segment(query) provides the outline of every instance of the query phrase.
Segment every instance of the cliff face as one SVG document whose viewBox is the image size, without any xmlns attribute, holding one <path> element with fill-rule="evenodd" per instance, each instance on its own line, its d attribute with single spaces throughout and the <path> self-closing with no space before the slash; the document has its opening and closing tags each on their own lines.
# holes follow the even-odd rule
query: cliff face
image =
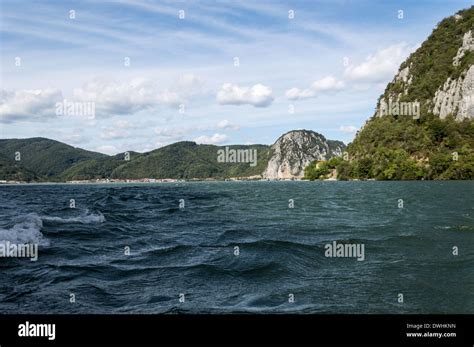
<svg viewBox="0 0 474 347">
<path fill-rule="evenodd" d="M 389 99 L 400 102 L 420 102 L 423 112 L 432 114 L 444 119 L 451 114 L 458 121 L 467 118 L 474 118 L 474 7 L 442 20 L 430 36 L 417 51 L 412 54 L 400 67 L 398 72 L 381 97 L 385 100 Z"/>
<path fill-rule="evenodd" d="M 432 110 L 433 114 L 437 115 L 442 119 L 446 118 L 449 114 L 453 114 L 457 120 L 461 120 L 465 118 L 474 118 L 474 66 L 471 66 L 465 73 L 457 79 L 448 78 L 444 84 L 436 92 L 432 102 L 434 105 Z"/>
<path fill-rule="evenodd" d="M 263 174 L 263 178 L 274 179 L 280 179 L 303 178 L 305 167 L 315 160 L 327 160 L 335 156 L 341 156 L 346 146 L 342 142 L 327 140 L 324 136 L 313 131 L 303 130 L 295 130 L 282 135 L 271 147 L 272 154 L 269 161 L 266 169 Z"/>
<path fill-rule="evenodd" d="M 378 101 L 376 114 L 368 120 L 347 149 L 349 160 L 341 163 L 337 166 L 338 179 L 366 179 L 373 178 L 382 180 L 443 179 L 474 179 L 474 6 L 468 9 L 460 11 L 453 16 L 443 19 L 419 48 L 402 63 L 397 74 L 388 85 Z M 381 111 L 387 110 L 387 103 L 394 112 L 390 113 Z M 398 109 L 408 111 L 399 113 Z"/>
<path fill-rule="evenodd" d="M 439 85 L 432 98 L 423 100 L 427 106 L 427 110 L 443 119 L 452 114 L 458 120 L 474 117 L 474 65 L 463 66 L 463 60 L 469 60 L 468 57 L 474 50 L 474 43 L 473 30 L 468 30 L 462 37 L 462 44 L 457 50 L 455 56 L 449 61 L 450 65 L 446 69 L 452 68 L 452 71 L 461 70 L 454 74 L 457 78 L 449 76 Z M 392 82 L 392 85 L 399 84 L 402 90 L 394 92 L 389 89 L 385 94 L 399 101 L 410 94 L 414 76 L 411 72 L 413 69 L 413 62 L 409 61 L 406 67 L 400 69 Z M 461 21 L 464 17 L 454 17 L 455 22 Z"/>
</svg>

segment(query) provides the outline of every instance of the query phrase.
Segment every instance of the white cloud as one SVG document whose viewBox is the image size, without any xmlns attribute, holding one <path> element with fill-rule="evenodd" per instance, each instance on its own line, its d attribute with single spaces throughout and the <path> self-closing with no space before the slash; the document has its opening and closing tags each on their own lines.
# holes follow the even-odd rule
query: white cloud
<svg viewBox="0 0 474 347">
<path fill-rule="evenodd" d="M 325 92 L 337 91 L 343 89 L 345 85 L 344 81 L 339 80 L 332 76 L 327 76 L 323 78 L 318 80 L 317 80 L 312 83 L 310 88 L 306 89 L 292 88 L 286 91 L 285 95 L 287 99 L 292 100 L 305 99 L 317 97 L 318 93 Z"/>
<path fill-rule="evenodd" d="M 61 141 L 65 142 L 68 144 L 77 144 L 75 145 L 83 144 L 87 142 L 89 140 L 82 135 L 80 134 L 66 134 L 62 136 L 61 137 Z"/>
<path fill-rule="evenodd" d="M 311 87 L 315 92 L 330 91 L 335 91 L 340 90 L 344 88 L 344 82 L 336 79 L 336 78 L 332 76 L 328 76 L 323 78 L 312 83 Z"/>
<path fill-rule="evenodd" d="M 385 48 L 378 51 L 374 54 L 368 56 L 364 62 L 358 65 L 349 65 L 344 72 L 344 76 L 349 79 L 354 81 L 374 83 L 381 82 L 385 82 L 391 79 L 397 71 L 400 65 L 407 57 L 412 49 L 406 43 L 402 42 Z"/>
<path fill-rule="evenodd" d="M 156 96 L 158 103 L 163 104 L 169 106 L 174 106 L 174 107 L 178 106 L 178 105 L 186 102 L 185 98 L 180 95 L 179 93 L 167 90 L 165 90 L 162 92 L 157 94 Z"/>
<path fill-rule="evenodd" d="M 203 89 L 204 81 L 193 74 L 189 74 L 180 76 L 174 86 L 170 88 L 161 88 L 156 81 L 149 78 L 136 78 L 125 82 L 114 80 L 101 78 L 97 78 L 84 84 L 81 88 L 75 88 L 73 92 L 73 96 L 75 100 L 82 101 L 95 102 L 98 115 L 101 116 L 132 114 L 161 105 L 173 107 L 178 107 L 178 105 L 187 103 L 188 99 L 195 95 L 202 93 Z"/>
<path fill-rule="evenodd" d="M 8 123 L 18 120 L 38 120 L 55 116 L 55 103 L 64 101 L 60 90 L 52 88 L 46 88 L 48 89 L 10 91 L 4 90 L 0 90 L 0 122 Z"/>
<path fill-rule="evenodd" d="M 358 128 L 352 125 L 348 125 L 346 126 L 341 126 L 339 127 L 339 131 L 346 133 L 353 133 L 357 132 Z"/>
<path fill-rule="evenodd" d="M 210 136 L 203 135 L 198 137 L 194 139 L 195 142 L 199 144 L 219 144 L 228 140 L 228 136 L 224 134 L 215 133 L 214 135 Z"/>
<path fill-rule="evenodd" d="M 114 146 L 110 145 L 103 145 L 95 148 L 95 151 L 102 153 L 108 154 L 111 155 L 116 154 L 120 151 Z"/>
<path fill-rule="evenodd" d="M 103 78 L 96 78 L 86 83 L 81 87 L 73 89 L 72 97 L 66 101 L 72 103 L 81 102 L 94 103 L 96 115 L 100 117 L 115 115 L 133 114 L 148 109 L 154 108 L 161 105 L 174 107 L 187 102 L 189 98 L 202 92 L 204 82 L 193 74 L 180 76 L 172 89 L 161 89 L 154 80 L 147 78 L 138 78 L 124 82 Z M 11 91 L 0 89 L 0 122 L 8 123 L 20 120 L 37 120 L 56 116 L 56 103 L 61 103 L 65 101 L 61 90 L 53 88 Z M 123 128 L 134 127 L 129 123 L 124 122 L 117 126 Z"/>
<path fill-rule="evenodd" d="M 178 80 L 177 86 L 180 91 L 189 96 L 197 94 L 201 94 L 204 91 L 205 81 L 193 74 L 186 74 L 179 77 Z"/>
<path fill-rule="evenodd" d="M 137 128 L 137 126 L 131 122 L 127 120 L 119 120 L 115 122 L 115 126 L 122 129 L 130 129 Z"/>
<path fill-rule="evenodd" d="M 70 130 L 58 129 L 51 129 L 50 134 L 51 138 L 56 139 L 62 142 L 69 144 L 78 145 L 82 145 L 89 142 L 89 138 L 85 136 L 84 130 L 81 128 L 74 128 Z"/>
<path fill-rule="evenodd" d="M 316 96 L 314 91 L 309 89 L 304 89 L 302 90 L 298 88 L 292 88 L 288 90 L 287 90 L 285 95 L 287 99 L 293 100 L 304 99 L 312 98 Z"/>
<path fill-rule="evenodd" d="M 104 129 L 100 135 L 100 138 L 108 140 L 114 139 L 118 139 L 125 138 L 129 136 L 129 133 L 126 131 L 119 129 Z"/>
<path fill-rule="evenodd" d="M 183 128 L 179 127 L 181 128 L 157 128 L 154 130 L 157 135 L 161 137 L 172 137 L 170 138 L 180 137 L 192 131 L 192 129 L 187 128 Z"/>
<path fill-rule="evenodd" d="M 73 93 L 74 99 L 82 101 L 96 102 L 96 109 L 104 115 L 119 114 L 132 114 L 160 104 L 171 105 L 177 105 L 182 101 L 179 95 L 175 92 L 171 92 L 167 90 L 160 90 L 154 81 L 147 79 L 134 79 L 128 82 L 122 82 L 111 80 L 99 79 L 97 78 L 83 85 L 83 87 L 74 89 Z"/>
<path fill-rule="evenodd" d="M 240 128 L 238 125 L 234 124 L 227 120 L 222 120 L 217 123 L 217 128 L 220 129 L 235 130 L 239 130 Z"/>
<path fill-rule="evenodd" d="M 226 105 L 240 105 L 247 104 L 252 105 L 256 107 L 265 107 L 270 105 L 273 101 L 272 90 L 270 87 L 265 86 L 261 84 L 257 84 L 251 87 L 239 87 L 238 85 L 227 83 L 222 85 L 221 89 L 217 92 L 217 100 L 219 104 Z"/>
</svg>

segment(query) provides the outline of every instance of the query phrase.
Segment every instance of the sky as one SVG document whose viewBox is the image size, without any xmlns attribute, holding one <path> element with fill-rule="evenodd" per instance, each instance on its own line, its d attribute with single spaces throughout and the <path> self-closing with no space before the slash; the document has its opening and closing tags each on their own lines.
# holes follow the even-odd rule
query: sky
<svg viewBox="0 0 474 347">
<path fill-rule="evenodd" d="M 62 1 L 44 0 L 36 1 L 1 0 L 0 5 L 0 138 L 48 137 L 78 147 L 109 154 L 131 151 L 145 152 L 182 140 L 219 145 L 236 144 L 273 144 L 282 133 L 298 129 L 313 130 L 332 140 L 352 141 L 356 132 L 374 112 L 376 102 L 402 63 L 429 35 L 440 20 L 472 5 L 472 1 L 456 0 L 383 1 L 369 0 L 262 1 L 224 0 L 150 1 L 146 0 Z"/>
</svg>

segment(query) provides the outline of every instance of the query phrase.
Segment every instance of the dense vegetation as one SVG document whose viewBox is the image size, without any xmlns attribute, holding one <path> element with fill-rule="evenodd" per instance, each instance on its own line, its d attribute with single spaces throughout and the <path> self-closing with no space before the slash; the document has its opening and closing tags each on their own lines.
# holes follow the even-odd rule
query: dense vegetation
<svg viewBox="0 0 474 347">
<path fill-rule="evenodd" d="M 383 97 L 386 102 L 389 98 L 403 102 L 420 102 L 421 110 L 419 120 L 409 116 L 385 115 L 381 117 L 373 116 L 358 133 L 354 141 L 348 145 L 346 158 L 311 164 L 304 174 L 307 179 L 325 179 L 337 172 L 337 178 L 342 179 L 414 180 L 419 179 L 474 179 L 474 119 L 455 120 L 454 114 L 442 119 L 432 113 L 434 96 L 439 87 L 443 85 L 447 78 L 456 79 L 464 76 L 466 72 L 474 63 L 474 52 L 470 51 L 464 55 L 457 66 L 453 66 L 453 60 L 462 44 L 463 35 L 470 30 L 474 30 L 474 7 L 457 13 L 462 17 L 450 17 L 443 20 L 419 49 L 415 52 L 401 65 L 400 70 L 409 67 L 411 82 L 394 79 L 387 87 L 378 104 Z"/>
<path fill-rule="evenodd" d="M 107 157 L 106 155 L 73 147 L 60 142 L 43 138 L 32 138 L 28 139 L 4 139 L 0 140 L 0 154 L 3 160 L 0 166 L 0 179 L 17 180 L 33 180 L 37 179 L 52 180 L 58 180 L 61 174 L 67 169 L 76 164 L 84 161 L 98 159 Z M 19 154 L 18 160 L 15 160 L 17 151 Z"/>
<path fill-rule="evenodd" d="M 199 145 L 193 142 L 180 142 L 146 153 L 129 152 L 129 160 L 125 160 L 125 153 L 109 156 L 72 147 L 56 141 L 43 138 L 33 138 L 31 139 L 22 139 L 0 140 L 0 180 L 39 181 L 58 181 L 81 180 L 108 178 L 134 179 L 145 178 L 175 178 L 180 179 L 245 177 L 261 174 L 266 167 L 271 153 L 270 147 L 265 145 L 237 146 L 227 146 L 231 149 L 247 149 L 256 150 L 257 156 L 257 162 L 254 167 L 247 163 L 222 163 L 217 160 L 218 150 L 226 147 L 210 145 Z M 15 161 L 15 152 L 21 152 L 21 161 Z"/>
<path fill-rule="evenodd" d="M 223 147 L 212 145 L 199 145 L 193 142 L 183 141 L 140 155 L 125 165 L 119 166 L 111 173 L 111 177 L 116 178 L 140 178 L 144 177 L 157 178 L 177 178 L 181 179 L 200 178 L 216 178 L 243 177 L 261 174 L 267 165 L 270 153 L 269 147 L 264 145 L 238 146 L 229 146 L 230 149 L 257 149 L 257 166 L 252 166 L 248 163 L 221 163 L 217 161 L 217 151 Z"/>
<path fill-rule="evenodd" d="M 474 121 L 466 119 L 462 121 L 457 121 L 451 116 L 443 120 L 434 115 L 427 115 L 415 121 L 409 117 L 399 117 L 387 116 L 371 120 L 361 131 L 354 141 L 348 147 L 349 160 L 340 162 L 337 166 L 338 178 L 343 179 L 355 178 L 360 179 L 374 178 L 381 180 L 445 179 L 474 179 Z"/>
<path fill-rule="evenodd" d="M 17 161 L 12 158 L 7 157 L 0 153 L 0 180 L 5 180 L 30 181 L 34 180 L 37 178 L 35 174 L 24 168 L 19 165 Z"/>
<path fill-rule="evenodd" d="M 336 169 L 343 161 L 343 157 L 334 157 L 326 161 L 315 161 L 313 162 L 305 168 L 305 176 L 304 174 L 305 179 L 313 180 L 320 179 L 325 179 L 334 174 Z"/>
</svg>

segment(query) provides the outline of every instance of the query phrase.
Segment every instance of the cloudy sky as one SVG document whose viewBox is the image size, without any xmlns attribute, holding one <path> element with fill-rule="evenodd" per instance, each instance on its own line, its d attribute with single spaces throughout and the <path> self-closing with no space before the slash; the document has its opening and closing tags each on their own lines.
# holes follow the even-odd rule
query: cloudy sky
<svg viewBox="0 0 474 347">
<path fill-rule="evenodd" d="M 183 140 L 217 144 L 273 143 L 284 132 L 296 129 L 312 129 L 330 138 L 350 142 L 358 128 L 373 114 L 376 101 L 404 59 L 419 46 L 441 19 L 471 5 L 471 1 L 457 0 L 382 1 L 370 0 L 273 1 L 207 0 L 167 1 L 128 0 L 82 1 L 26 1 L 2 0 L 0 10 L 1 42 L 0 138 L 46 137 L 91 150 L 112 154 L 128 150 L 145 151 Z"/>
</svg>

